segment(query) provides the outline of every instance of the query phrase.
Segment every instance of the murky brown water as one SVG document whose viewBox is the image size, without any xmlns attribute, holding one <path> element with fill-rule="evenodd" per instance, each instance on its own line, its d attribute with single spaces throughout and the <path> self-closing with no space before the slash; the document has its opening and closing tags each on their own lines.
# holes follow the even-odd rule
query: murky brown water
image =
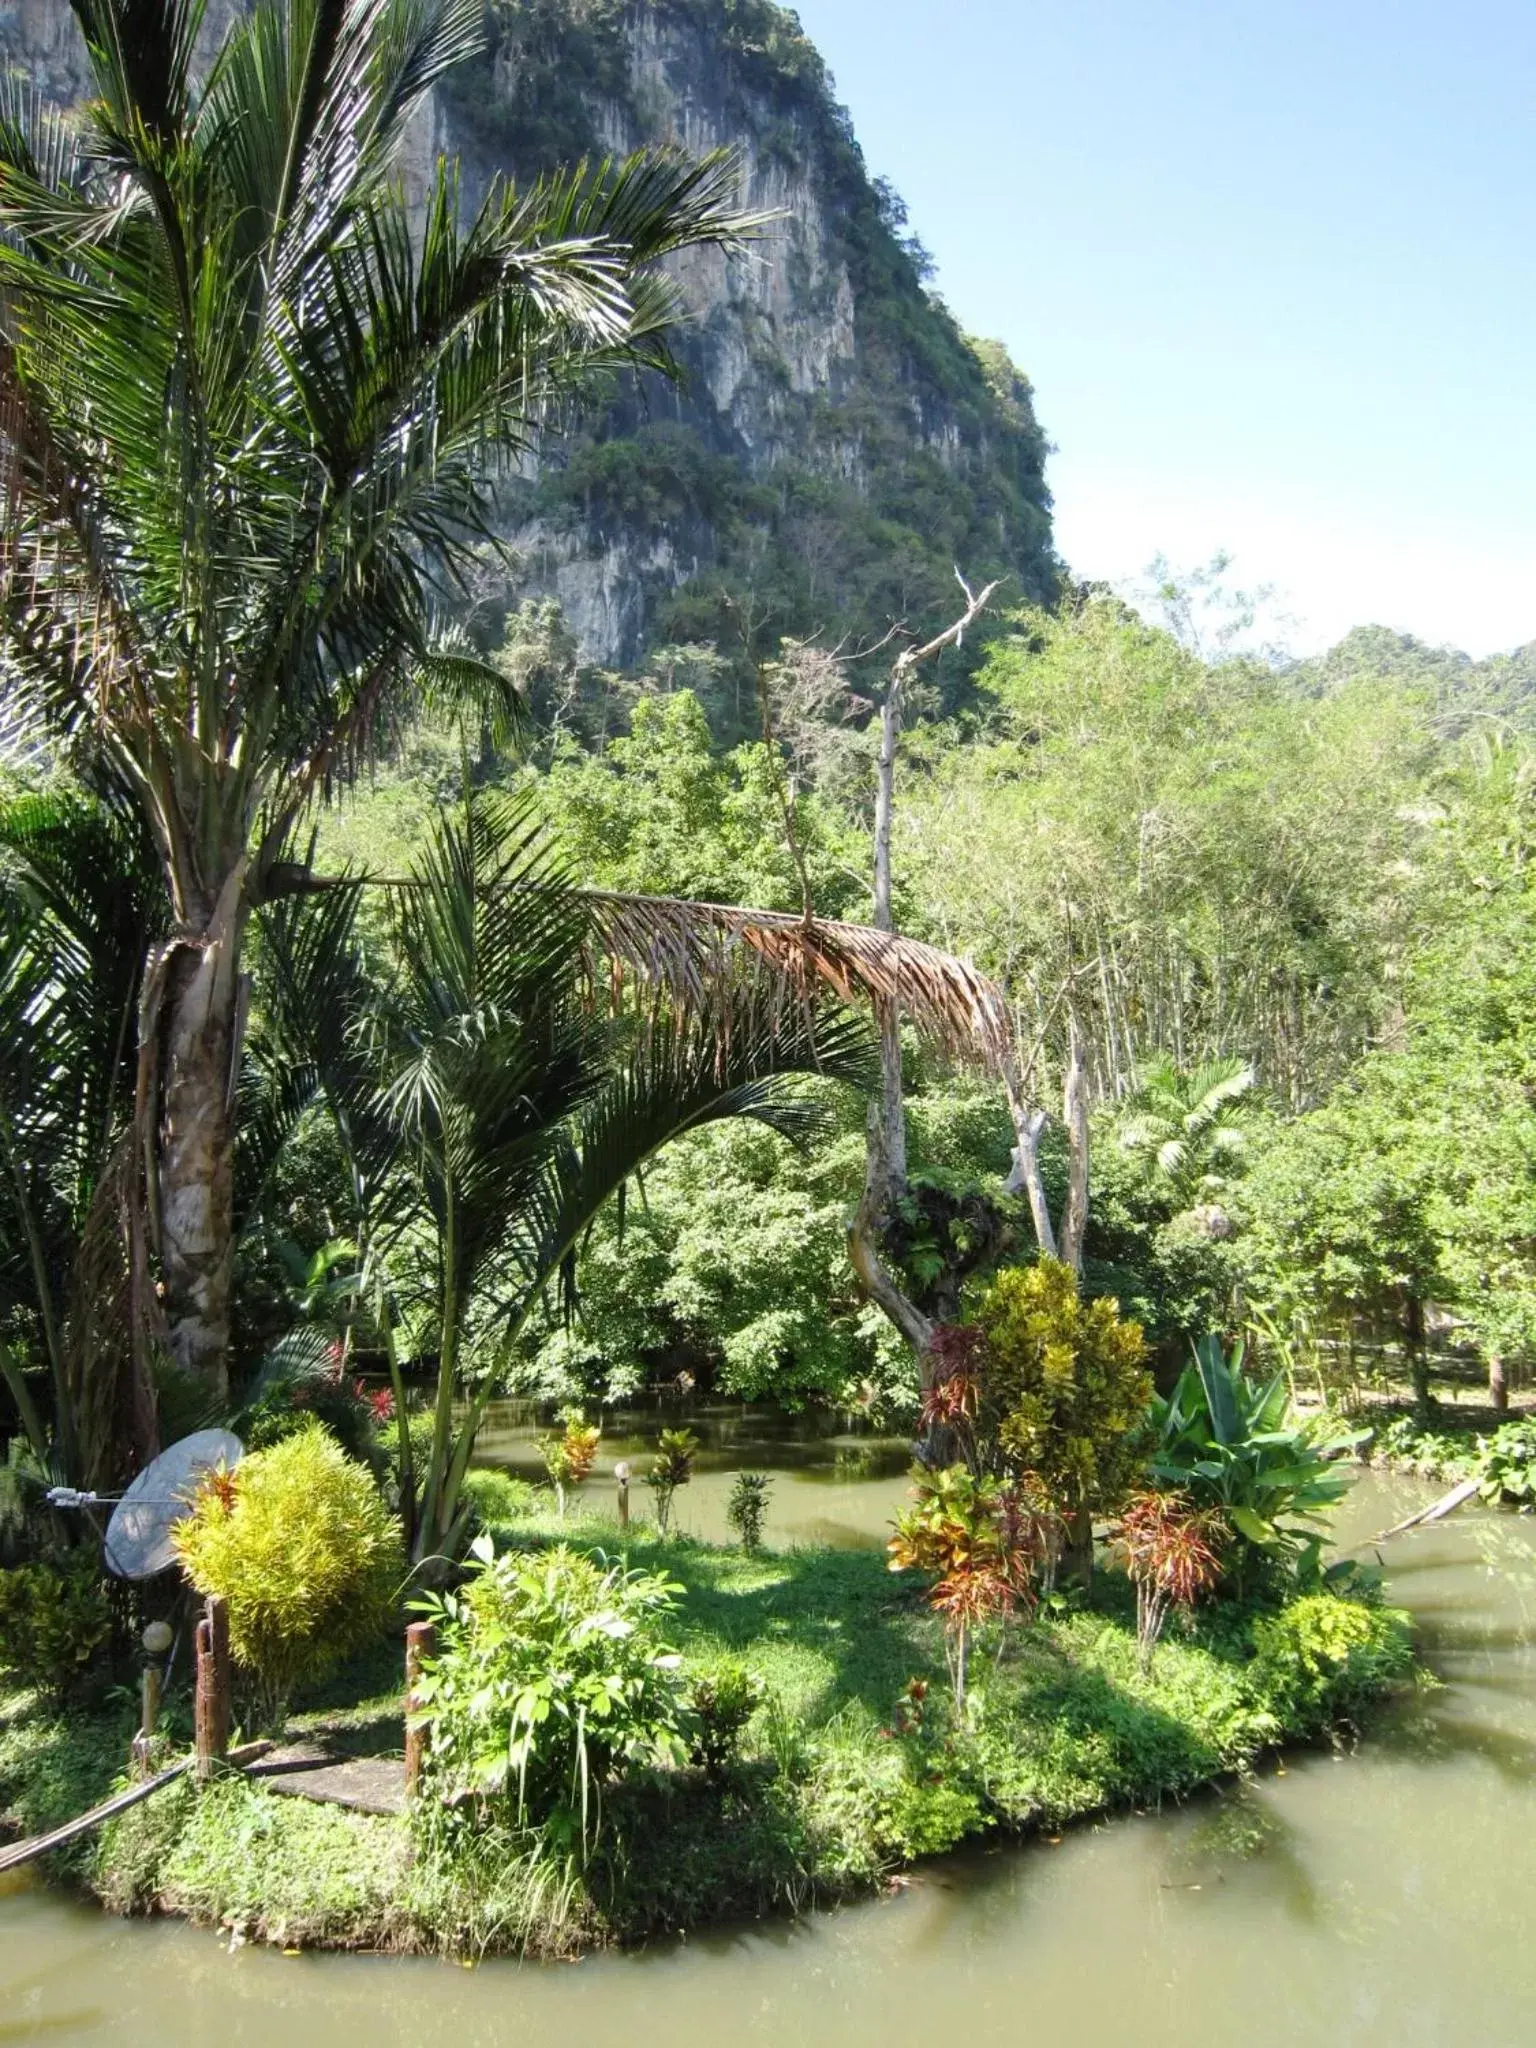
<svg viewBox="0 0 1536 2048">
<path fill-rule="evenodd" d="M 583 2048 L 704 2048 L 738 2039 L 789 2048 L 895 2048 L 960 2041 L 970 2048 L 1041 2042 L 1157 2048 L 1527 2048 L 1536 2025 L 1536 1523 L 1472 1515 L 1391 1546 L 1394 1595 L 1417 1611 L 1443 1690 L 1397 1712 L 1356 1755 L 1296 1757 L 1250 1786 L 1162 1816 L 1115 1820 L 1064 1839 L 964 1858 L 924 1873 L 896 1896 L 792 1924 L 778 1922 L 566 1968 L 491 1964 L 471 1971 L 430 1963 L 226 1952 L 213 1937 L 173 1925 L 123 1925 L 39 1892 L 0 1899 L 0 2043 L 251 2044 L 255 2048 L 552 2042 Z M 1423 1492 L 1365 1479 L 1352 1499 L 1347 1541 L 1383 1527 Z M 834 1518 L 854 1532 L 883 1522 L 892 1481 L 879 1478 Z"/>
<path fill-rule="evenodd" d="M 692 1480 L 673 1496 L 672 1527 L 710 1541 L 731 1541 L 725 1510 L 734 1476 L 739 1470 L 768 1470 L 774 1479 L 763 1533 L 771 1546 L 820 1543 L 849 1547 L 882 1538 L 897 1505 L 905 1499 L 911 1459 L 910 1437 L 883 1437 L 722 1402 L 680 1410 L 672 1405 L 608 1415 L 593 1475 L 575 1497 L 573 1511 L 614 1515 L 614 1463 L 623 1459 L 632 1463 L 632 1514 L 650 1519 L 654 1504 L 643 1479 L 660 1430 L 688 1425 L 700 1439 Z M 526 1402 L 493 1405 L 479 1439 L 477 1461 L 543 1485 L 545 1472 L 536 1447 L 540 1429 Z"/>
</svg>

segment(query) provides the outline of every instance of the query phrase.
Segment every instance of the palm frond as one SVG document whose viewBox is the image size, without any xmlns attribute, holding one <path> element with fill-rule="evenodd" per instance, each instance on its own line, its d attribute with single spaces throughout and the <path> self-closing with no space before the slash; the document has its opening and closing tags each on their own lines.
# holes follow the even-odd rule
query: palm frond
<svg viewBox="0 0 1536 2048">
<path fill-rule="evenodd" d="M 1001 990 L 970 963 L 923 942 L 856 924 L 690 900 L 585 890 L 602 947 L 614 961 L 666 989 L 685 1007 L 706 1014 L 715 990 L 737 978 L 764 978 L 790 1008 L 830 995 L 842 1002 L 900 1012 L 925 1036 L 951 1054 L 1002 1073 L 1012 1055 L 1011 1019 Z"/>
</svg>

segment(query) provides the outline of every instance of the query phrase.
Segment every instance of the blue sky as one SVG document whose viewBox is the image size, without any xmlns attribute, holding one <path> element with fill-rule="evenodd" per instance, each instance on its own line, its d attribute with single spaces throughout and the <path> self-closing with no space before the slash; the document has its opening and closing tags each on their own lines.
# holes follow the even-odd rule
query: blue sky
<svg viewBox="0 0 1536 2048">
<path fill-rule="evenodd" d="M 1353 623 L 1377 621 L 1481 654 L 1536 638 L 1536 4 L 1531 0 L 1232 0 L 1226 5 L 1098 0 L 800 0 L 799 17 L 831 65 L 874 173 L 892 178 L 939 267 L 938 285 L 968 329 L 1002 337 L 1036 384 L 1040 415 L 1058 451 L 1050 464 L 1061 550 L 1077 574 L 1128 580 L 1159 551 L 1186 565 L 1228 549 L 1238 584 L 1274 583 L 1285 636 L 1298 652 L 1330 643 Z"/>
</svg>

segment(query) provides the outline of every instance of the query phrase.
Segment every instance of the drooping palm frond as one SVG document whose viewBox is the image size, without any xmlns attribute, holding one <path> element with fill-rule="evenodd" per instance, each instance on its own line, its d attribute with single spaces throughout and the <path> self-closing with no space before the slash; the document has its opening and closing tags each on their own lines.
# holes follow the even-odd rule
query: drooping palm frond
<svg viewBox="0 0 1536 2048">
<path fill-rule="evenodd" d="M 605 953 L 625 968 L 664 987 L 687 1008 L 707 1013 L 719 988 L 735 979 L 762 979 L 790 1007 L 830 995 L 840 1002 L 904 1014 L 922 1034 L 953 1055 L 1002 1073 L 1011 1058 L 1012 1035 L 1007 1003 L 1000 989 L 970 963 L 925 943 L 863 925 L 683 899 L 585 891 Z"/>
</svg>

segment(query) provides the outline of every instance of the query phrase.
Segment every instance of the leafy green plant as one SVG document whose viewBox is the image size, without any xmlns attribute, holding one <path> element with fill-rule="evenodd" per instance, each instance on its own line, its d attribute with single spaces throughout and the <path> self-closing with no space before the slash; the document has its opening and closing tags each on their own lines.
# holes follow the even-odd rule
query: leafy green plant
<svg viewBox="0 0 1536 2048">
<path fill-rule="evenodd" d="M 1250 1631 L 1255 1653 L 1250 1672 L 1251 1685 L 1282 1712 L 1290 1726 L 1301 1731 L 1316 1729 L 1332 1718 L 1350 1716 L 1407 1674 L 1413 1659 L 1407 1616 L 1401 1612 L 1323 1592 L 1295 1598 L 1273 1614 L 1256 1616 Z"/>
<path fill-rule="evenodd" d="M 387 1623 L 399 1596 L 403 1567 L 399 1531 L 365 1467 L 349 1459 L 326 1430 L 313 1421 L 306 1429 L 246 1458 L 232 1474 L 212 1474 L 174 1538 L 185 1575 L 199 1593 L 220 1595 L 228 1602 L 231 1651 L 254 1680 L 259 1705 L 270 1725 L 278 1726 L 295 1685 L 314 1679 L 378 1635 Z"/>
<path fill-rule="evenodd" d="M 280 1338 L 264 1359 L 253 1389 L 234 1426 L 249 1449 L 263 1449 L 305 1429 L 312 1418 L 320 1421 L 335 1437 L 349 1455 L 371 1466 L 382 1462 L 377 1426 L 392 1415 L 378 1395 L 371 1394 L 361 1380 L 347 1371 L 345 1345 L 335 1333 L 314 1324 L 297 1327 Z"/>
<path fill-rule="evenodd" d="M 438 1806 L 467 1799 L 491 1802 L 559 1855 L 586 1861 L 600 1823 L 602 1788 L 616 1774 L 685 1762 L 687 1711 L 676 1653 L 663 1636 L 683 1588 L 671 1581 L 562 1546 L 538 1555 L 496 1550 L 488 1536 L 474 1542 L 465 1586 L 423 1605 L 437 1620 L 439 1647 L 417 1686 L 422 1719 L 430 1732 L 429 1790 Z"/>
<path fill-rule="evenodd" d="M 0 1571 L 0 1668 L 20 1683 L 56 1699 L 68 1695 L 88 1675 L 110 1640 L 113 1621 L 93 1548 L 81 1550 L 58 1562 L 36 1561 Z"/>
<path fill-rule="evenodd" d="M 1218 1510 L 1196 1508 L 1181 1494 L 1155 1491 L 1136 1495 L 1123 1507 L 1114 1530 L 1114 1541 L 1137 1592 L 1137 1638 L 1142 1670 L 1149 1668 L 1170 1607 L 1187 1613 L 1216 1587 L 1222 1572 L 1221 1552 L 1229 1532 Z"/>
<path fill-rule="evenodd" d="M 1002 1273 L 983 1300 L 977 1318 L 984 1340 L 980 1359 L 985 1394 L 980 1428 L 995 1438 L 1002 1456 L 1017 1470 L 1034 1473 L 1070 1521 L 1078 1567 L 1085 1577 L 1092 1571 L 1092 1517 L 1113 1511 L 1131 1488 L 1142 1465 L 1144 1432 L 1153 1393 L 1140 1326 L 1122 1319 L 1113 1299 L 1082 1300 L 1074 1274 L 1057 1260 L 1042 1257 L 1034 1266 Z"/>
<path fill-rule="evenodd" d="M 729 1662 L 695 1680 L 689 1694 L 689 1707 L 693 1722 L 690 1756 L 712 1782 L 720 1782 L 739 1752 L 742 1734 L 764 1700 L 764 1688 L 760 1679 L 739 1662 Z"/>
<path fill-rule="evenodd" d="M 653 1491 L 658 1528 L 664 1535 L 668 1530 L 674 1497 L 677 1490 L 691 1481 L 694 1460 L 700 1447 L 700 1438 L 687 1427 L 676 1430 L 664 1430 L 659 1435 L 657 1452 L 646 1475 L 646 1483 Z"/>
<path fill-rule="evenodd" d="M 1151 1469 L 1157 1480 L 1185 1492 L 1197 1506 L 1220 1509 L 1236 1536 L 1235 1556 L 1240 1580 L 1246 1555 L 1257 1552 L 1292 1568 L 1305 1548 L 1320 1541 L 1319 1523 L 1349 1490 L 1351 1478 L 1336 1461 L 1359 1442 L 1364 1432 L 1342 1431 L 1329 1422 L 1295 1423 L 1289 1419 L 1290 1401 L 1283 1373 L 1262 1384 L 1246 1377 L 1242 1341 L 1225 1353 L 1219 1338 L 1206 1335 L 1169 1396 L 1154 1400 Z"/>
<path fill-rule="evenodd" d="M 1049 1544 L 1045 1519 L 1031 1511 L 1018 1486 L 994 1476 L 977 1476 L 963 1463 L 937 1470 L 919 1466 L 915 1475 L 915 1503 L 898 1515 L 887 1548 L 891 1571 L 919 1570 L 933 1579 L 928 1600 L 944 1624 L 946 1649 L 957 1712 L 964 1711 L 967 1698 L 970 1648 L 976 1631 L 986 1623 L 1008 1617 L 1021 1605 L 1032 1611 L 1036 1601 L 1034 1577 Z"/>
<path fill-rule="evenodd" d="M 1514 1504 L 1524 1513 L 1536 1509 L 1536 1420 L 1523 1420 L 1501 1426 L 1488 1438 L 1479 1440 L 1477 1466 L 1482 1497 L 1490 1502 Z"/>
<path fill-rule="evenodd" d="M 1164 1054 L 1143 1067 L 1119 1130 L 1120 1147 L 1141 1162 L 1150 1182 L 1176 1212 L 1216 1200 L 1246 1165 L 1248 1133 L 1243 1119 L 1251 1114 L 1255 1075 L 1250 1065 L 1238 1059 L 1219 1060 L 1186 1072 Z"/>
<path fill-rule="evenodd" d="M 762 1533 L 773 1483 L 769 1474 L 742 1470 L 736 1475 L 726 1507 L 727 1522 L 736 1532 L 742 1547 L 749 1555 L 762 1548 Z"/>
<path fill-rule="evenodd" d="M 601 1434 L 600 1427 L 587 1423 L 583 1411 L 577 1406 L 560 1411 L 561 1429 L 544 1435 L 539 1442 L 540 1456 L 555 1492 L 558 1513 L 563 1519 L 566 1509 L 568 1491 L 584 1484 L 594 1465 Z"/>
</svg>

